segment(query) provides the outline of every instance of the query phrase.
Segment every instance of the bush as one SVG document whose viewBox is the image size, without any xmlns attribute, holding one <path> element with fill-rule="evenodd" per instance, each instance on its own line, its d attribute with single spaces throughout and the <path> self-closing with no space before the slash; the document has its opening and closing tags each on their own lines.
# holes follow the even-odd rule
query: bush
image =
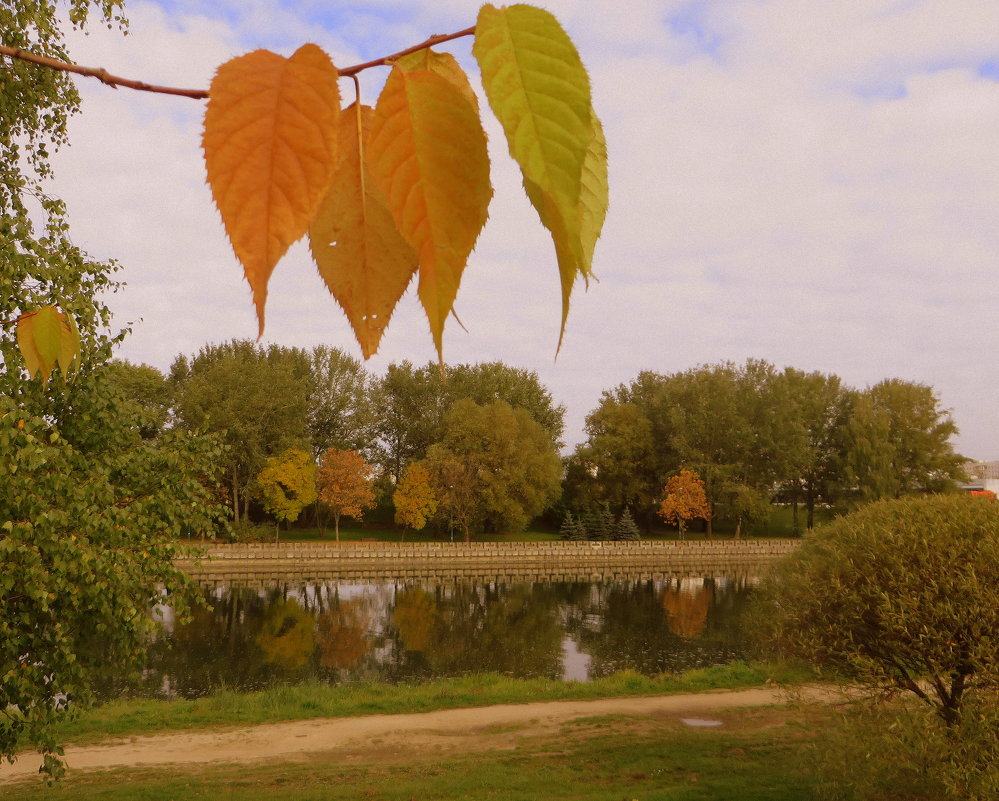
<svg viewBox="0 0 999 801">
<path fill-rule="evenodd" d="M 852 794 L 830 795 L 837 798 L 995 798 L 986 788 L 996 786 L 995 768 L 980 769 L 993 763 L 999 747 L 997 699 L 999 673 L 999 503 L 958 494 L 878 502 L 806 535 L 798 551 L 782 560 L 761 589 L 754 615 L 757 629 L 772 652 L 810 664 L 821 673 L 841 677 L 870 697 L 888 698 L 900 694 L 920 700 L 928 714 L 916 714 L 906 707 L 891 706 L 892 716 L 881 715 L 863 738 L 841 731 L 829 753 L 833 774 L 861 758 L 844 746 L 853 741 L 863 745 L 862 773 L 873 774 L 889 766 L 896 780 L 855 782 Z M 907 781 L 928 789 L 926 796 L 902 789 Z M 864 761 L 878 751 L 885 753 L 884 765 Z"/>
<path fill-rule="evenodd" d="M 271 542 L 275 540 L 276 531 L 274 524 L 267 524 L 255 523 L 244 520 L 237 522 L 230 523 L 230 541 L 236 543 L 261 542 Z"/>
<path fill-rule="evenodd" d="M 999 797 L 999 704 L 995 695 L 985 694 L 967 703 L 957 727 L 949 727 L 925 704 L 874 703 L 848 706 L 837 725 L 826 727 L 815 740 L 806 746 L 801 754 L 804 770 L 815 778 L 816 797 L 822 801 L 852 801 L 859 799 L 886 801 L 993 801 Z"/>
</svg>

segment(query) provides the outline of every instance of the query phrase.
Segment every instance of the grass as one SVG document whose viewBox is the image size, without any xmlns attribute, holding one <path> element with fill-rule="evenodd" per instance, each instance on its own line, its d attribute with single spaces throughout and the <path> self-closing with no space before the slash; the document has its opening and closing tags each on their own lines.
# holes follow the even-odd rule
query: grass
<svg viewBox="0 0 999 801">
<path fill-rule="evenodd" d="M 286 686 L 250 693 L 225 692 L 190 700 L 117 700 L 98 706 L 61 725 L 57 735 L 61 742 L 84 743 L 104 739 L 179 730 L 317 718 L 418 712 L 509 703 L 562 700 L 585 700 L 614 697 L 656 695 L 724 689 L 737 689 L 798 680 L 805 677 L 790 668 L 736 662 L 681 674 L 646 677 L 629 670 L 586 683 L 538 679 L 516 679 L 490 674 L 406 684 L 364 683 L 333 686 L 310 684 Z"/>
<path fill-rule="evenodd" d="M 238 799 L 242 801 L 343 801 L 361 799 L 380 801 L 434 801 L 446 799 L 487 799 L 491 801 L 633 801 L 707 801 L 711 799 L 738 799 L 742 801 L 803 801 L 812 798 L 812 781 L 798 754 L 831 712 L 817 708 L 741 710 L 720 729 L 691 729 L 668 717 L 605 718 L 580 722 L 540 734 L 530 729 L 499 735 L 500 742 L 479 742 L 440 749 L 429 746 L 402 748 L 371 742 L 352 750 L 305 755 L 295 761 L 106 771 L 70 776 L 53 789 L 28 781 L 4 787 L 4 798 L 13 801 L 39 801 L 57 796 L 82 801 L 186 801 Z"/>
</svg>

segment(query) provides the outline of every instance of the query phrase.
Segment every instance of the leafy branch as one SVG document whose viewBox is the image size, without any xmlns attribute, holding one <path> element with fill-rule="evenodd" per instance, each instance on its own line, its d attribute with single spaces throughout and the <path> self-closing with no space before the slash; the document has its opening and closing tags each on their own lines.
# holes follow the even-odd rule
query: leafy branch
<svg viewBox="0 0 999 801">
<path fill-rule="evenodd" d="M 398 301 L 414 278 L 438 355 L 443 362 L 443 336 L 465 268 L 487 218 L 492 191 L 488 150 L 478 97 L 454 56 L 430 48 L 469 35 L 488 104 L 503 128 L 510 154 L 522 172 L 524 189 L 554 243 L 563 308 L 558 346 L 564 334 L 570 296 L 577 278 L 589 281 L 594 250 L 608 207 L 606 139 L 592 103 L 590 81 L 574 43 L 556 19 L 546 10 L 523 4 L 501 8 L 486 4 L 480 10 L 474 27 L 434 36 L 390 55 L 340 70 L 317 44 L 304 44 L 288 58 L 261 48 L 220 65 L 208 90 L 158 86 L 2 45 L 0 55 L 96 79 L 110 86 L 207 100 L 202 140 L 208 183 L 233 250 L 250 285 L 262 336 L 268 284 L 275 266 L 292 244 L 307 235 L 318 272 L 349 320 L 366 359 L 375 353 Z M 77 355 L 72 322 L 53 305 L 21 318 L 17 336 L 29 373 L 46 379 L 57 362 L 65 371 Z M 379 65 L 392 68 L 375 106 L 342 107 L 339 78 L 353 78 L 357 90 L 357 73 Z"/>
</svg>

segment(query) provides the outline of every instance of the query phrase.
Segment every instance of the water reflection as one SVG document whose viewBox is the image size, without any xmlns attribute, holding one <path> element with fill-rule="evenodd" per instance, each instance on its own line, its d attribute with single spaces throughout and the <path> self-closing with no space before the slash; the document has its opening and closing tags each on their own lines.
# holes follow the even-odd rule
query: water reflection
<svg viewBox="0 0 999 801">
<path fill-rule="evenodd" d="M 369 679 L 393 682 L 492 671 L 515 677 L 540 677 L 588 680 L 627 668 L 649 675 L 723 663 L 746 655 L 739 622 L 754 580 L 747 578 L 677 578 L 646 580 L 543 583 L 476 583 L 368 582 L 286 583 L 266 589 L 221 586 L 205 590 L 210 608 L 198 608 L 189 623 L 179 624 L 166 609 L 161 630 L 151 648 L 148 665 L 140 679 L 127 685 L 101 688 L 105 696 L 131 692 L 139 694 L 193 697 L 222 688 L 245 690 L 308 679 L 336 683 Z"/>
</svg>

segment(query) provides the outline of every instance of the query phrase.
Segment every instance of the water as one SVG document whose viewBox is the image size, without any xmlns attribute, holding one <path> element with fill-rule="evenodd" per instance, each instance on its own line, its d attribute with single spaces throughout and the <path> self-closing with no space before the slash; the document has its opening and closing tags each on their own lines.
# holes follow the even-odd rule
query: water
<svg viewBox="0 0 999 801">
<path fill-rule="evenodd" d="M 135 684 L 102 688 L 102 695 L 132 694 L 192 698 L 222 688 L 252 690 L 283 683 L 313 680 L 335 683 L 369 680 L 394 682 L 494 672 L 514 677 L 540 677 L 586 681 L 627 668 L 648 675 L 725 663 L 747 655 L 740 622 L 754 579 L 675 578 L 557 583 L 423 583 L 386 580 L 370 582 L 277 583 L 269 588 L 215 586 L 204 591 L 211 608 L 195 610 L 193 621 L 181 626 L 168 608 L 161 609 L 162 626 L 151 647 L 147 669 Z"/>
</svg>

